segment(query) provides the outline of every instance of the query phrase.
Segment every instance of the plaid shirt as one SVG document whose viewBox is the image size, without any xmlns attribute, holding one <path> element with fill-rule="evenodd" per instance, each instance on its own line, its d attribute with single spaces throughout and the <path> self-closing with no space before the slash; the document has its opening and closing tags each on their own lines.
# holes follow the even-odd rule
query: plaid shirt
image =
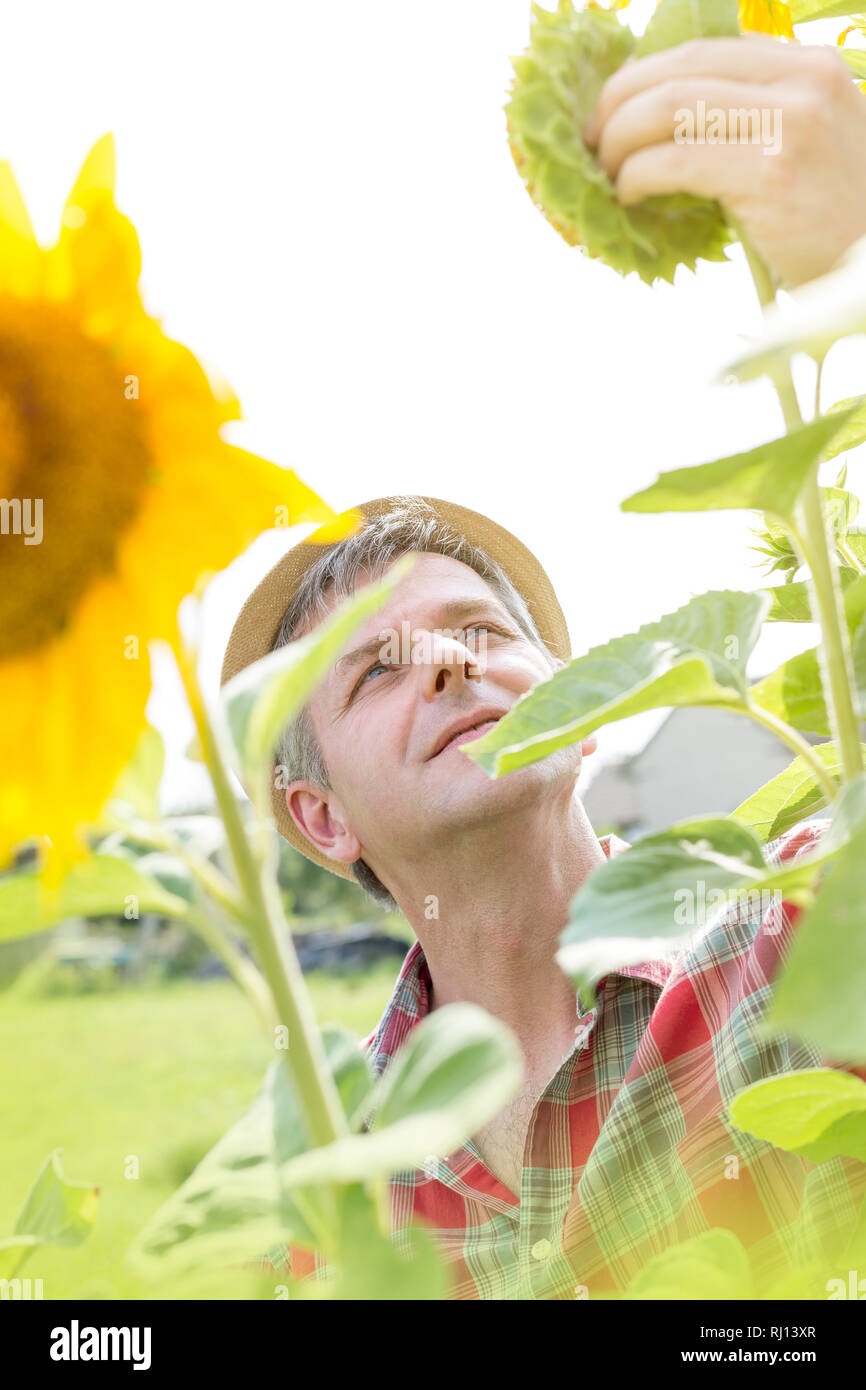
<svg viewBox="0 0 866 1390">
<path fill-rule="evenodd" d="M 746 1085 L 782 1072 L 833 1064 L 794 1038 L 761 1039 L 756 1033 L 799 912 L 793 905 L 775 903 L 763 914 L 746 899 L 719 912 L 671 955 L 613 971 L 600 981 L 595 1008 L 584 1014 L 578 996 L 576 1042 L 535 1104 L 526 1134 L 520 1194 L 514 1193 L 492 1174 L 472 1141 L 445 1159 L 433 1156 L 423 1166 L 389 1180 L 395 1231 L 417 1220 L 427 1225 L 453 1270 L 453 1299 L 571 1299 L 622 1291 L 648 1259 L 675 1243 L 717 1226 L 731 1228 L 748 1247 L 758 1279 L 780 1277 L 797 1261 L 820 1257 L 835 1225 L 852 1226 L 866 1191 L 866 1164 L 842 1157 L 818 1166 L 737 1129 L 724 1116 L 724 1108 Z M 378 1027 L 365 1042 L 379 1074 L 429 1008 L 431 978 L 420 942 L 405 957 L 393 994 Z M 800 824 L 765 850 L 768 863 L 790 862 L 813 850 L 827 820 Z M 294 1277 L 328 1273 L 319 1257 L 293 1247 L 289 1256 Z M 608 857 L 629 847 L 611 835 L 600 840 Z"/>
</svg>

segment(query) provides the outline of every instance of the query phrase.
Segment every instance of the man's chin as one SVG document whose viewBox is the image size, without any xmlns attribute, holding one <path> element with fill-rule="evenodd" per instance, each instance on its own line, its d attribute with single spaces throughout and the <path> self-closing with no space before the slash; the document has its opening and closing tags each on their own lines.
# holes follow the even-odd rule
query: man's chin
<svg viewBox="0 0 866 1390">
<path fill-rule="evenodd" d="M 424 794 L 425 804 L 433 814 L 437 813 L 450 820 L 454 817 L 461 819 L 482 813 L 489 814 L 497 806 L 506 807 L 532 801 L 545 794 L 563 775 L 563 767 L 554 768 L 550 758 L 493 779 L 480 766 L 460 754 L 449 759 L 446 776 L 438 775 L 428 783 Z M 437 773 L 446 772 L 445 764 Z"/>
</svg>

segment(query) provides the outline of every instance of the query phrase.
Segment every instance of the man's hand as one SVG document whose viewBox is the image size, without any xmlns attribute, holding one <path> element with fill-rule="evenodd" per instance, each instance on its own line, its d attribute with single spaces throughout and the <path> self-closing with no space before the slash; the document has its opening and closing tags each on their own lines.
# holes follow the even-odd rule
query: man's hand
<svg viewBox="0 0 866 1390">
<path fill-rule="evenodd" d="M 761 257 L 785 284 L 792 287 L 827 272 L 854 241 L 866 233 L 866 95 L 860 92 L 842 58 L 831 50 L 782 42 L 768 36 L 751 34 L 738 38 L 697 39 L 638 60 L 629 59 L 606 83 L 584 132 L 587 143 L 598 147 L 598 159 L 615 184 L 619 200 L 628 206 L 656 194 L 687 192 L 718 200 L 742 225 Z M 770 127 L 778 110 L 779 152 L 767 153 L 762 143 L 680 143 L 674 138 L 684 110 L 696 111 L 700 99 L 709 110 L 769 112 L 764 119 Z"/>
</svg>

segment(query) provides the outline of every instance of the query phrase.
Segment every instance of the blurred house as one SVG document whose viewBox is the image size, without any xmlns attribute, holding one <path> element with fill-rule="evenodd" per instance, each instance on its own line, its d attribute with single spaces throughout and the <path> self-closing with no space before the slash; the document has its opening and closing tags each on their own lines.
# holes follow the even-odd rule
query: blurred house
<svg viewBox="0 0 866 1390">
<path fill-rule="evenodd" d="M 614 831 L 630 841 L 667 828 L 673 822 L 705 814 L 728 814 L 793 761 L 794 754 L 776 737 L 747 717 L 714 707 L 686 707 L 673 709 L 639 752 L 601 769 L 581 798 L 597 835 Z M 812 743 L 827 741 L 823 737 L 804 735 Z"/>
</svg>

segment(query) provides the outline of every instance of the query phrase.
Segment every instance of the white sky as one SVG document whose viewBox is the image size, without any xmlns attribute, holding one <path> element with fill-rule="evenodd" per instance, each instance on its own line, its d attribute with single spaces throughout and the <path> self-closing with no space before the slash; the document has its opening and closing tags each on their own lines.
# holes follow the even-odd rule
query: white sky
<svg viewBox="0 0 866 1390">
<path fill-rule="evenodd" d="M 114 130 L 118 154 L 118 202 L 140 231 L 145 300 L 170 333 L 220 369 L 239 393 L 246 418 L 227 437 L 295 469 L 337 509 L 389 492 L 426 492 L 484 511 L 519 535 L 547 567 L 568 617 L 576 653 L 671 611 L 705 589 L 759 586 L 745 513 L 647 518 L 619 513 L 619 501 L 664 471 L 753 446 L 782 431 L 770 386 L 713 387 L 712 379 L 759 324 L 756 300 L 744 264 L 706 265 L 652 291 L 567 247 L 532 205 L 510 160 L 503 112 L 512 55 L 526 46 L 529 0 L 400 0 L 261 3 L 31 3 L 6 10 L 0 52 L 0 150 L 13 164 L 41 237 L 53 241 L 63 200 L 86 150 L 105 130 Z M 230 626 L 250 587 L 286 547 L 286 532 L 268 533 L 213 584 L 206 611 L 205 665 L 214 685 Z M 176 758 L 188 734 L 173 681 L 162 675 L 150 709 L 173 750 L 167 786 L 170 801 L 193 793 L 189 766 Z M 824 404 L 863 390 L 866 344 L 860 337 L 834 349 L 825 367 Z M 762 640 L 751 669 L 760 674 L 808 642 L 811 631 L 777 625 Z M 603 730 L 595 764 L 643 741 L 654 715 Z M 842 20 L 799 31 L 811 41 L 834 42 Z M 849 484 L 858 492 L 865 451 L 849 456 Z M 635 0 L 631 22 L 642 29 L 653 3 Z"/>
</svg>

